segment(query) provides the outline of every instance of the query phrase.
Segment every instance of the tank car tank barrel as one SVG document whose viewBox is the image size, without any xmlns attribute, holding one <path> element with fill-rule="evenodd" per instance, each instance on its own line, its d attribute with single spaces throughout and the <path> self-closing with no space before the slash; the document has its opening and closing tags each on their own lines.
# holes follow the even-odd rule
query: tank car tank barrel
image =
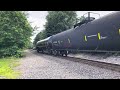
<svg viewBox="0 0 120 90">
<path fill-rule="evenodd" d="M 111 14 L 105 16 L 95 20 L 93 18 L 92 20 L 90 19 L 94 17 L 91 17 L 90 14 L 92 12 L 88 12 L 88 18 L 84 20 L 86 21 L 87 20 L 90 22 L 88 23 L 83 23 L 79 25 L 76 25 L 79 27 L 73 28 L 72 28 L 63 32 L 57 34 L 52 36 L 52 37 L 41 41 L 37 43 L 38 49 L 40 47 L 41 43 L 48 42 L 49 42 L 48 46 L 44 46 L 44 47 L 48 49 L 49 46 L 49 48 L 50 52 L 55 51 L 57 51 L 61 53 L 61 54 L 65 54 L 67 55 L 66 51 L 78 51 L 93 52 L 102 52 L 119 51 L 120 53 L 120 12 L 115 12 Z M 43 49 L 45 48 L 40 48 Z"/>
</svg>

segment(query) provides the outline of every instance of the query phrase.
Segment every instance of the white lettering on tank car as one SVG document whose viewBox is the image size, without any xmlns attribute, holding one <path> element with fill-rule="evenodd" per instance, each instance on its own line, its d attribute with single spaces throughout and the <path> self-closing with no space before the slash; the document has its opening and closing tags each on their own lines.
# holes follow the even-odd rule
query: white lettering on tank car
<svg viewBox="0 0 120 90">
<path fill-rule="evenodd" d="M 106 39 L 107 37 L 108 36 L 105 37 L 101 36 L 101 39 Z"/>
<path fill-rule="evenodd" d="M 90 35 L 86 37 L 96 37 L 97 35 L 98 34 L 94 35 Z M 104 36 L 100 36 L 101 39 L 106 39 L 108 37 L 106 36 L 102 37 Z"/>
<path fill-rule="evenodd" d="M 56 41 L 52 42 L 55 44 L 58 42 Z"/>
<path fill-rule="evenodd" d="M 98 35 L 89 35 L 91 36 L 86 36 L 89 37 L 94 37 Z"/>
</svg>

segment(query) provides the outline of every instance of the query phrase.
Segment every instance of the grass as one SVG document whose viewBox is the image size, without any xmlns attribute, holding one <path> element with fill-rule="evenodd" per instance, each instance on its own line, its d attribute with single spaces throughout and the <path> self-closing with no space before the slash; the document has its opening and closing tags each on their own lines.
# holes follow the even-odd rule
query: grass
<svg viewBox="0 0 120 90">
<path fill-rule="evenodd" d="M 3 80 L 3 78 L 6 79 L 16 79 L 20 74 L 20 72 L 15 70 L 14 67 L 15 69 L 15 67 L 20 65 L 19 60 L 19 59 L 14 57 L 11 57 L 7 58 L 1 58 L 0 61 L 0 76 Z"/>
</svg>

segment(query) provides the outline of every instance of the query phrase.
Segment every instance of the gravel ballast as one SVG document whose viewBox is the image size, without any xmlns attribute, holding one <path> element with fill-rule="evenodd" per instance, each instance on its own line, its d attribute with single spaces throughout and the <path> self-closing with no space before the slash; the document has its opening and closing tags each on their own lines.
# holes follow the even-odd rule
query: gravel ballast
<svg viewBox="0 0 120 90">
<path fill-rule="evenodd" d="M 90 54 L 86 53 L 81 53 L 77 54 L 70 54 L 67 56 L 72 57 L 84 59 L 90 59 L 90 60 L 102 62 L 111 63 L 115 64 L 120 65 L 120 56 L 110 55 L 110 56 L 98 54 L 96 55 L 92 55 L 92 52 L 91 54 L 89 53 Z"/>
<path fill-rule="evenodd" d="M 119 79 L 120 77 L 120 72 L 118 72 L 101 68 L 92 66 L 78 62 L 71 61 L 61 58 L 55 57 L 48 55 L 37 53 L 37 52 L 32 50 L 28 50 L 26 53 L 26 57 L 22 58 L 22 60 L 20 60 L 21 65 L 18 67 L 16 68 L 22 73 L 21 76 L 17 79 Z"/>
</svg>

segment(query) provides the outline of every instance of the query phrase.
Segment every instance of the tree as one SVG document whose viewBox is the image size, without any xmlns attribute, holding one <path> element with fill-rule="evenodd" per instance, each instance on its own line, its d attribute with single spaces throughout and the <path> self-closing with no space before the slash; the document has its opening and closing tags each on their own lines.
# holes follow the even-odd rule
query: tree
<svg viewBox="0 0 120 90">
<path fill-rule="evenodd" d="M 49 11 L 47 17 L 46 16 L 47 21 L 45 25 L 46 35 L 48 38 L 50 36 L 58 33 L 66 30 L 72 28 L 75 23 L 76 23 L 77 15 L 75 11 Z"/>
<path fill-rule="evenodd" d="M 33 43 L 34 47 L 38 41 L 46 38 L 46 33 L 44 29 L 43 31 L 38 33 L 35 38 Z"/>
<path fill-rule="evenodd" d="M 39 27 L 35 26 L 34 25 L 33 30 L 32 36 L 34 36 L 38 31 Z"/>
<path fill-rule="evenodd" d="M 30 41 L 30 37 L 32 34 L 32 28 L 27 20 L 26 14 L 24 12 L 20 11 L 0 11 L 0 57 L 7 56 L 20 55 L 19 51 L 25 48 L 27 48 L 28 44 L 29 46 Z"/>
<path fill-rule="evenodd" d="M 76 20 L 76 23 L 78 23 L 85 19 L 85 17 L 84 16 L 80 16 L 82 17 L 78 17 Z"/>
</svg>

